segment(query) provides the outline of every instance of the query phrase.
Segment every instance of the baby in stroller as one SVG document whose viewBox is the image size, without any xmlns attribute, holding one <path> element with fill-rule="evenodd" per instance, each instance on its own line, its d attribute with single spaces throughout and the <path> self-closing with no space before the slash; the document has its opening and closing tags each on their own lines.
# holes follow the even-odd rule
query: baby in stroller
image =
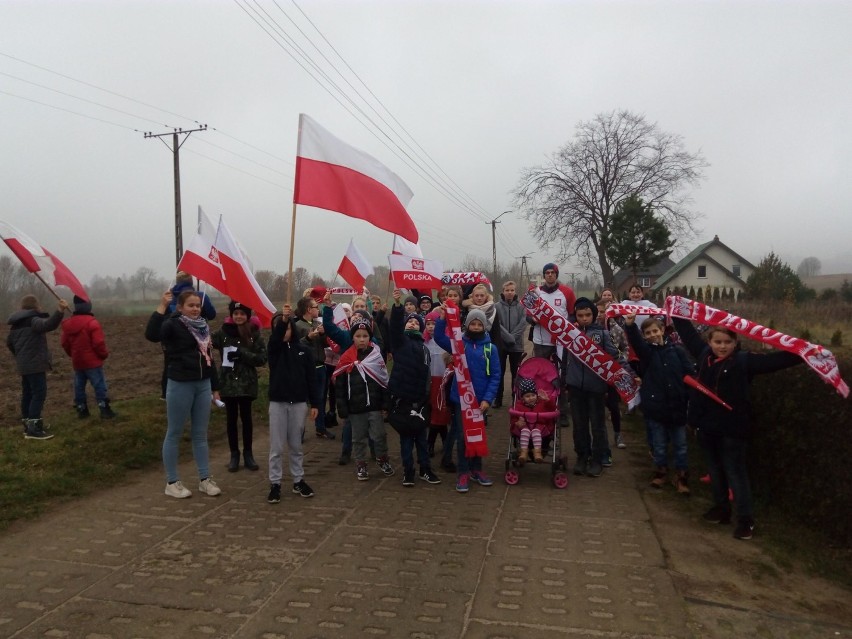
<svg viewBox="0 0 852 639">
<path fill-rule="evenodd" d="M 552 414 L 556 409 L 556 403 L 546 390 L 537 388 L 535 380 L 527 378 L 519 378 L 516 399 L 511 418 L 512 434 L 518 437 L 519 443 L 518 464 L 524 465 L 529 457 L 529 446 L 531 440 L 533 445 L 533 461 L 537 463 L 543 462 L 542 443 L 543 439 L 550 436 L 554 429 L 554 419 Z M 541 413 L 551 413 L 546 417 Z"/>
</svg>

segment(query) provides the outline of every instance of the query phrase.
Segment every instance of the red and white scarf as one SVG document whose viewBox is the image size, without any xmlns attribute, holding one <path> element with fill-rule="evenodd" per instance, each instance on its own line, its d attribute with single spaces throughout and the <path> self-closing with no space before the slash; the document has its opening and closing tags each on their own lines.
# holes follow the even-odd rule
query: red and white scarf
<svg viewBox="0 0 852 639">
<path fill-rule="evenodd" d="M 632 374 L 626 370 L 612 357 L 600 348 L 577 327 L 540 297 L 535 290 L 530 290 L 523 297 L 521 301 L 528 315 L 534 319 L 536 323 L 547 331 L 564 347 L 588 368 L 608 384 L 612 385 L 631 409 L 640 403 L 639 391 Z"/>
<path fill-rule="evenodd" d="M 845 398 L 849 396 L 849 387 L 841 377 L 835 357 L 829 350 L 820 345 L 811 343 L 800 338 L 793 337 L 722 310 L 715 309 L 704 304 L 681 296 L 669 296 L 665 303 L 665 308 L 669 316 L 681 318 L 712 326 L 721 326 L 739 334 L 779 349 L 796 354 L 803 358 L 805 363 Z"/>
<path fill-rule="evenodd" d="M 608 318 L 627 315 L 667 315 L 666 309 L 650 306 L 622 303 L 613 303 L 606 307 L 605 316 Z"/>
<path fill-rule="evenodd" d="M 488 452 L 487 441 L 485 433 L 485 421 L 477 402 L 474 388 L 468 367 L 463 340 L 459 309 L 450 299 L 445 302 L 445 313 L 447 324 L 447 333 L 451 343 L 454 370 L 457 384 L 465 443 L 465 457 L 487 456 Z"/>
<path fill-rule="evenodd" d="M 341 356 L 336 368 L 332 374 L 332 380 L 342 374 L 348 374 L 354 370 L 359 373 L 367 388 L 367 404 L 370 404 L 369 385 L 366 385 L 367 375 L 383 388 L 387 388 L 389 377 L 385 363 L 381 356 L 380 350 L 375 344 L 371 343 L 371 352 L 362 360 L 358 360 L 358 349 L 354 345 L 348 348 Z M 347 380 L 347 397 L 351 397 L 351 389 Z"/>
</svg>

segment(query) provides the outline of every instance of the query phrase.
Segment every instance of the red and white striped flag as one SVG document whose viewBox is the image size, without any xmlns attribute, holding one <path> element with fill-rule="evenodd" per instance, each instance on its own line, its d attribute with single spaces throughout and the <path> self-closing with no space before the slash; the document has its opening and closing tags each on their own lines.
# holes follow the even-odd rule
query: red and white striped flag
<svg viewBox="0 0 852 639">
<path fill-rule="evenodd" d="M 212 250 L 221 266 L 224 276 L 222 286 L 219 290 L 233 299 L 251 308 L 261 319 L 265 327 L 270 327 L 271 319 L 276 310 L 274 304 L 270 301 L 257 282 L 252 273 L 249 265 L 233 236 L 221 216 L 218 229 Z"/>
<path fill-rule="evenodd" d="M 76 295 L 87 302 L 89 299 L 85 289 L 78 279 L 62 261 L 45 248 L 17 228 L 0 220 L 0 236 L 28 271 L 37 275 L 50 288 L 57 286 L 66 286 Z"/>
<path fill-rule="evenodd" d="M 412 242 L 418 242 L 418 232 L 405 207 L 414 195 L 402 179 L 373 157 L 343 142 L 305 114 L 300 114 L 294 197 L 294 203 L 335 211 L 355 218 L 362 219 L 381 229 L 400 235 Z"/>
<path fill-rule="evenodd" d="M 411 242 L 403 238 L 398 235 L 394 235 L 394 239 L 392 251 L 392 254 L 402 255 L 406 255 L 414 257 L 423 258 L 423 254 L 419 243 Z"/>
<path fill-rule="evenodd" d="M 337 271 L 340 276 L 353 288 L 359 291 L 363 290 L 366 278 L 374 273 L 373 268 L 367 259 L 354 244 L 354 240 L 350 240 L 349 245 Z"/>
<path fill-rule="evenodd" d="M 184 271 L 203 281 L 218 290 L 224 292 L 224 274 L 213 246 L 216 240 L 216 229 L 199 205 L 198 210 L 198 223 L 196 235 L 192 237 L 177 267 L 178 271 Z"/>
</svg>

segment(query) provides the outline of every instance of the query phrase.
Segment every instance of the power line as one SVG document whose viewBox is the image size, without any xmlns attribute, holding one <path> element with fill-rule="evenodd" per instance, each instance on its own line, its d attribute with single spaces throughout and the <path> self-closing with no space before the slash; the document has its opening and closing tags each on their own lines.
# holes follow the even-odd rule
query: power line
<svg viewBox="0 0 852 639">
<path fill-rule="evenodd" d="M 22 96 L 1 90 L 0 93 L 19 99 L 57 110 L 100 122 L 135 132 L 143 132 L 141 130 L 93 116 L 88 115 L 71 110 L 66 108 L 60 107 Z"/>
</svg>

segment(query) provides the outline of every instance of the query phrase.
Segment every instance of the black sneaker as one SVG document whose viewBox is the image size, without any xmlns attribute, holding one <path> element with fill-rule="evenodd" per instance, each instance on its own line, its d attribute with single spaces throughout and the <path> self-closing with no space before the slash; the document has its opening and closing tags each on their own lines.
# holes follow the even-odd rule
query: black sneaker
<svg viewBox="0 0 852 639">
<path fill-rule="evenodd" d="M 433 473 L 431 469 L 429 470 L 421 471 L 419 475 L 420 479 L 425 481 L 431 484 L 440 484 L 441 480 L 438 476 Z"/>
<path fill-rule="evenodd" d="M 754 521 L 750 519 L 743 519 L 738 522 L 733 534 L 734 538 L 742 540 L 749 540 L 753 538 L 754 525 Z"/>
<path fill-rule="evenodd" d="M 603 467 L 600 461 L 596 460 L 590 460 L 586 468 L 586 475 L 590 477 L 599 477 L 603 471 Z"/>
<path fill-rule="evenodd" d="M 731 524 L 731 513 L 730 509 L 723 506 L 715 506 L 704 513 L 703 518 L 706 522 L 717 524 Z"/>
<path fill-rule="evenodd" d="M 578 458 L 574 466 L 573 470 L 573 474 L 577 476 L 582 476 L 586 474 L 588 464 L 588 460 L 585 458 Z"/>
<path fill-rule="evenodd" d="M 411 487 L 415 485 L 415 480 L 414 471 L 405 470 L 402 485 L 406 487 Z"/>
<path fill-rule="evenodd" d="M 279 503 L 281 498 L 281 485 L 277 483 L 275 484 L 271 484 L 269 494 L 267 499 L 268 503 Z"/>
<path fill-rule="evenodd" d="M 313 496 L 314 492 L 304 480 L 300 480 L 299 482 L 293 484 L 292 492 L 301 496 L 305 498 L 309 498 Z"/>
</svg>

